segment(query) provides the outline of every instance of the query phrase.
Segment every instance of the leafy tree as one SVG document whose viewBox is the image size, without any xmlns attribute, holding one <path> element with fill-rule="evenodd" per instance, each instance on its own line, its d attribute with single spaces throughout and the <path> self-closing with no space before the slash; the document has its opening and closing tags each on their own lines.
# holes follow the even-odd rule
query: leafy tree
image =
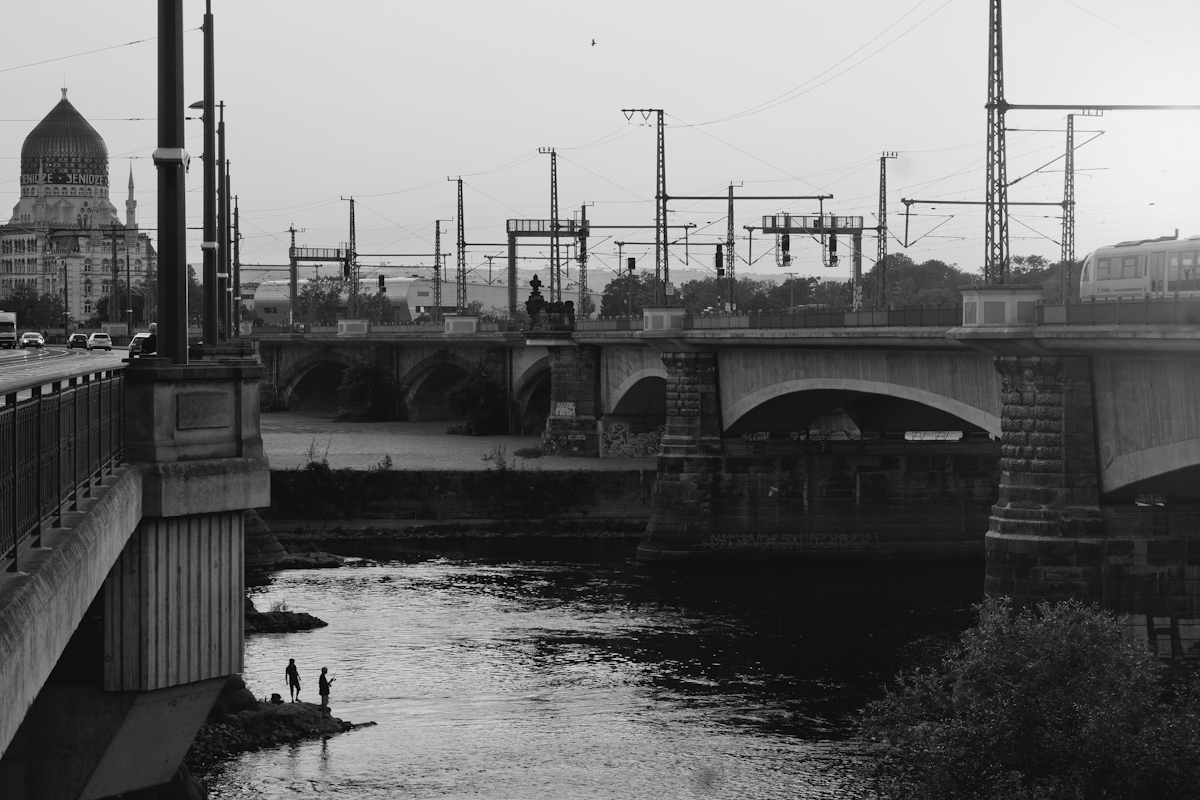
<svg viewBox="0 0 1200 800">
<path fill-rule="evenodd" d="M 1193 678 L 1167 687 L 1164 668 L 1142 644 L 1124 637 L 1122 625 L 1109 614 L 1074 601 L 1044 604 L 1036 611 L 1015 611 L 1008 599 L 988 599 L 979 608 L 979 621 L 945 656 L 940 665 L 900 676 L 895 688 L 865 709 L 862 732 L 883 745 L 868 767 L 882 797 L 936 800 L 1122 798 L 1126 800 L 1200 796 L 1200 684 Z"/>
<path fill-rule="evenodd" d="M 12 290 L 8 295 L 0 300 L 0 311 L 15 312 L 17 316 L 17 323 L 22 329 L 43 330 L 62 325 L 64 305 L 60 293 L 42 293 L 31 285 L 20 285 Z"/>
<path fill-rule="evenodd" d="M 949 265 L 939 260 L 933 259 L 918 264 L 903 253 L 889 254 L 886 262 L 887 304 L 896 307 L 907 307 L 925 305 L 953 305 L 961 303 L 960 287 L 981 282 L 979 275 L 966 272 L 953 265 Z M 864 278 L 867 303 L 873 304 L 878 273 L 877 267 L 873 267 Z"/>
<path fill-rule="evenodd" d="M 466 419 L 465 432 L 471 435 L 489 435 L 507 432 L 508 423 L 508 402 L 503 383 L 496 375 L 491 363 L 485 359 L 480 359 L 464 378 L 449 389 L 446 395 L 447 406 L 453 414 Z"/>
<path fill-rule="evenodd" d="M 615 278 L 604 288 L 601 298 L 600 315 L 605 317 L 624 316 L 631 312 L 634 316 L 639 315 L 644 307 L 651 307 L 655 305 L 655 289 L 656 281 L 653 274 L 648 274 L 644 271 L 636 271 L 631 275 L 627 272 Z M 632 310 L 630 311 L 630 295 L 632 295 Z"/>
<path fill-rule="evenodd" d="M 372 324 L 394 324 L 394 312 L 386 293 L 377 291 L 374 295 L 360 294 L 356 299 L 355 317 L 369 320 Z"/>
<path fill-rule="evenodd" d="M 343 306 L 342 297 L 345 283 L 341 277 L 327 276 L 317 276 L 308 279 L 299 287 L 297 295 L 297 307 L 294 321 L 306 324 L 323 326 L 336 325 L 339 314 L 339 308 Z"/>
</svg>

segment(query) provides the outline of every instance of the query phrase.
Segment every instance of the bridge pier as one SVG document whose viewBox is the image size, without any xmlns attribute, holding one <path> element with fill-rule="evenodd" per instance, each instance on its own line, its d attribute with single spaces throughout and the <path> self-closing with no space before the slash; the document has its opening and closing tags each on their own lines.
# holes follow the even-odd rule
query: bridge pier
<svg viewBox="0 0 1200 800">
<path fill-rule="evenodd" d="M 716 354 L 712 352 L 663 352 L 662 359 L 668 374 L 666 385 L 666 424 L 660 447 L 651 515 L 646 532 L 638 548 L 638 557 L 645 560 L 672 560 L 694 557 L 698 545 L 713 541 L 719 527 L 722 474 L 724 467 Z"/>
<path fill-rule="evenodd" d="M 48 549 L 0 590 L 0 638 L 6 657 L 0 667 L 0 692 L 5 699 L 0 719 L 0 795 L 7 800 L 90 800 L 170 782 L 227 676 L 241 671 L 243 642 L 243 511 L 269 503 L 269 474 L 258 426 L 258 383 L 263 368 L 247 361 L 182 366 L 165 359 L 138 359 L 125 368 L 126 466 L 106 478 L 76 513 L 64 516 L 63 527 L 43 536 Z"/>
<path fill-rule="evenodd" d="M 1095 603 L 1126 618 L 1130 636 L 1148 643 L 1160 657 L 1179 660 L 1200 658 L 1200 517 L 1194 484 L 1185 477 L 1168 478 L 1173 466 L 1186 467 L 1200 421 L 1192 411 L 1196 381 L 1194 359 L 1175 356 L 1194 347 L 1190 342 L 1160 345 L 1164 351 L 1137 358 L 1111 354 L 1067 334 L 1061 339 L 1041 338 L 1034 313 L 1041 287 L 993 286 L 964 289 L 964 324 L 950 335 L 992 356 L 1001 378 L 1002 449 L 999 499 L 992 511 L 986 538 L 986 594 L 1011 596 L 1020 605 L 1071 598 Z M 1144 465 L 1154 457 L 1164 462 L 1147 471 L 1142 481 L 1120 473 L 1120 463 Z M 1130 337 L 1150 338 L 1143 328 Z"/>
<path fill-rule="evenodd" d="M 1200 659 L 1200 532 L 1195 509 L 1176 510 L 1150 499 L 1139 505 L 1126 498 L 1102 500 L 1098 472 L 1097 433 L 1093 412 L 1092 363 L 1088 357 L 999 356 L 995 361 L 1003 383 L 1003 434 L 1000 493 L 985 540 L 987 595 L 1008 595 L 1021 605 L 1071 598 L 1094 602 L 1127 618 L 1131 636 L 1149 643 L 1162 658 Z"/>
<path fill-rule="evenodd" d="M 574 344 L 567 338 L 528 343 L 547 345 L 551 372 L 551 385 L 550 413 L 542 437 L 543 447 L 547 452 L 558 455 L 588 457 L 599 457 L 600 437 L 598 422 L 601 407 L 600 388 L 600 347 Z"/>
</svg>

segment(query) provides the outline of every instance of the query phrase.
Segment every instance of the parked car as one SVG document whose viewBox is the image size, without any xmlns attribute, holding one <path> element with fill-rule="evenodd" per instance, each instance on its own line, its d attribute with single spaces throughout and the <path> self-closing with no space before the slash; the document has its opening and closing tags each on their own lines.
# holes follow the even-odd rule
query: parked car
<svg viewBox="0 0 1200 800">
<path fill-rule="evenodd" d="M 149 338 L 150 332 L 138 332 L 130 342 L 128 350 L 130 357 L 140 356 L 142 351 L 145 340 Z"/>
<path fill-rule="evenodd" d="M 68 349 L 79 348 L 88 349 L 88 335 L 81 333 L 70 334 L 68 339 L 67 346 Z"/>
<path fill-rule="evenodd" d="M 20 347 L 27 348 L 31 347 L 40 349 L 45 347 L 45 340 L 41 333 L 33 331 L 29 331 L 22 334 L 19 344 Z"/>
<path fill-rule="evenodd" d="M 103 349 L 107 351 L 112 351 L 112 345 L 111 339 L 107 333 L 102 333 L 98 332 L 90 335 L 87 340 L 87 348 L 89 351 L 97 349 Z"/>
</svg>

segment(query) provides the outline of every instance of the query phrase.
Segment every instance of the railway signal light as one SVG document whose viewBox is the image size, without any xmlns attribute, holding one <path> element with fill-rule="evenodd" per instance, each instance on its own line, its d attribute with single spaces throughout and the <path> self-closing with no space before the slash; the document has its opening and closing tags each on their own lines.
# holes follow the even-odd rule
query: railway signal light
<svg viewBox="0 0 1200 800">
<path fill-rule="evenodd" d="M 630 274 L 632 274 L 636 268 L 636 257 L 627 257 L 627 268 Z"/>
<path fill-rule="evenodd" d="M 378 277 L 378 286 L 379 292 L 384 293 L 386 292 L 385 277 L 381 274 L 376 277 Z"/>
<path fill-rule="evenodd" d="M 829 267 L 836 267 L 838 263 L 837 246 L 837 239 L 836 235 L 831 235 L 829 241 Z"/>
<path fill-rule="evenodd" d="M 725 273 L 724 267 L 723 248 L 722 244 L 717 244 L 716 246 L 714 259 L 717 277 L 723 277 Z"/>
<path fill-rule="evenodd" d="M 350 267 L 350 262 L 347 258 L 347 260 L 343 261 L 342 268 L 342 275 L 344 279 L 349 280 L 351 268 Z"/>
<path fill-rule="evenodd" d="M 792 259 L 790 255 L 790 235 L 786 233 L 781 235 L 782 266 L 790 266 L 792 262 Z"/>
</svg>

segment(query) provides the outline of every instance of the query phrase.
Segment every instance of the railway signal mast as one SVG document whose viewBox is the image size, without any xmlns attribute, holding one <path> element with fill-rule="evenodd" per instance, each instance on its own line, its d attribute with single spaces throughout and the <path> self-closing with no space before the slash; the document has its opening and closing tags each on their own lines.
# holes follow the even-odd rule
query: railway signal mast
<svg viewBox="0 0 1200 800">
<path fill-rule="evenodd" d="M 1004 284 L 1008 269 L 1008 208 L 1005 149 L 1005 113 L 1010 110 L 1054 110 L 1099 115 L 1106 111 L 1200 110 L 1200 105 L 1142 105 L 1052 104 L 1010 104 L 1004 98 L 1001 0 L 990 0 L 989 44 L 988 134 L 985 227 L 985 283 Z M 1074 239 L 1073 208 L 1074 204 L 1073 169 L 1073 140 L 1068 143 L 1067 191 L 1062 204 L 1072 218 L 1069 232 L 1064 225 L 1063 260 L 1069 265 L 1073 261 Z M 1067 255 L 1068 235 L 1071 252 Z M 1068 128 L 1073 124 L 1068 116 Z M 1069 139 L 1073 139 L 1073 133 L 1068 132 Z"/>
<path fill-rule="evenodd" d="M 667 245 L 667 198 L 665 168 L 664 110 L 660 109 L 621 109 L 629 121 L 634 113 L 640 113 L 647 121 L 651 113 L 657 115 L 656 179 L 655 246 L 655 302 L 660 305 L 666 304 L 668 296 L 674 296 L 673 288 L 670 283 Z"/>
<path fill-rule="evenodd" d="M 897 158 L 897 151 L 886 151 L 881 154 L 880 161 L 880 175 L 877 229 L 876 290 L 876 307 L 883 310 L 887 305 L 886 278 L 887 236 L 886 173 L 886 160 Z"/>
</svg>

